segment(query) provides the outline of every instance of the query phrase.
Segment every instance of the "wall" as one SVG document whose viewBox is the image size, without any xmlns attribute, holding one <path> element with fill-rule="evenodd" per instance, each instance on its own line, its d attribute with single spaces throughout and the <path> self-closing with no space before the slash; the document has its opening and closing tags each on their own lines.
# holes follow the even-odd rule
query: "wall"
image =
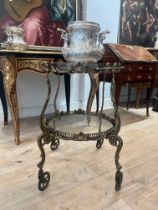
<svg viewBox="0 0 158 210">
<path fill-rule="evenodd" d="M 119 30 L 119 26 L 120 6 L 120 0 L 87 0 L 87 20 L 98 22 L 100 24 L 102 31 L 106 29 L 110 30 L 110 34 L 109 34 L 104 42 L 111 43 L 117 43 L 117 39 Z M 127 101 L 127 89 L 126 87 L 122 87 L 120 101 L 124 102 Z M 110 105 L 109 90 L 109 84 L 107 84 L 106 87 L 106 91 L 105 102 L 106 106 Z M 135 90 L 132 89 L 131 96 L 131 100 L 135 99 Z M 107 93 L 108 90 L 108 95 Z"/>
<path fill-rule="evenodd" d="M 35 73 L 29 72 L 23 72 L 19 74 L 17 82 L 17 92 L 19 104 L 20 118 L 39 115 L 43 105 L 45 99 L 47 94 L 46 82 L 45 81 L 45 76 Z M 107 37 L 106 42 L 116 43 L 117 39 L 119 20 L 120 0 L 87 0 L 87 20 L 92 21 L 98 22 L 101 26 L 102 30 L 108 29 L 112 32 Z M 87 75 L 73 75 L 71 78 L 71 109 L 84 108 L 85 110 L 85 107 L 89 91 L 89 79 Z M 58 100 L 58 104 L 60 109 L 65 109 L 66 106 L 64 89 L 63 76 L 61 82 L 61 87 Z M 57 76 L 51 74 L 52 92 L 52 97 L 48 111 L 49 112 L 51 111 L 53 102 L 54 91 L 57 86 Z M 111 106 L 109 91 L 109 85 L 106 85 L 106 90 L 105 104 L 107 107 Z M 1 122 L 3 119 L 2 108 L 0 106 L 0 116 Z M 95 102 L 92 108 L 95 109 Z"/>
<path fill-rule="evenodd" d="M 87 0 L 87 21 L 93 21 L 99 23 L 101 28 L 101 31 L 108 29 L 110 32 L 109 36 L 108 34 L 104 42 L 113 43 L 117 43 L 117 39 L 119 24 L 119 20 L 120 4 L 120 0 L 97 0 Z M 105 107 L 111 107 L 110 90 L 110 84 L 106 84 L 105 89 L 106 89 L 105 94 L 105 102 L 104 100 Z M 100 86 L 100 93 L 103 93 L 101 92 L 102 88 L 102 83 Z M 87 95 L 88 94 L 85 88 L 85 95 Z M 84 77 L 87 78 L 87 75 Z"/>
<path fill-rule="evenodd" d="M 98 22 L 100 25 L 102 30 L 108 29 L 109 31 L 110 29 L 110 35 L 107 36 L 106 42 L 116 43 L 117 41 L 117 37 L 119 25 L 119 20 L 120 4 L 120 0 L 96 0 L 87 0 L 87 20 Z"/>
</svg>

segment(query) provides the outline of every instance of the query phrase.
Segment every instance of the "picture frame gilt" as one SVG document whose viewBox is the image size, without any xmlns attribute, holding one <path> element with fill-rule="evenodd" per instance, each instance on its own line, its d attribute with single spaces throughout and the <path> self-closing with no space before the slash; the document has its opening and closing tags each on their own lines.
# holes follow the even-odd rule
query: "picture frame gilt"
<svg viewBox="0 0 158 210">
<path fill-rule="evenodd" d="M 86 3 L 86 1 L 80 0 L 3 0 L 0 9 L 0 43 L 4 43 L 6 36 L 4 29 L 9 26 L 13 26 L 20 27 L 24 30 L 24 37 L 25 41 L 28 45 L 35 46 L 44 46 L 63 47 L 63 41 L 61 38 L 60 33 L 57 28 L 65 29 L 69 22 L 77 20 L 83 20 L 85 16 L 84 11 L 84 6 Z"/>
</svg>

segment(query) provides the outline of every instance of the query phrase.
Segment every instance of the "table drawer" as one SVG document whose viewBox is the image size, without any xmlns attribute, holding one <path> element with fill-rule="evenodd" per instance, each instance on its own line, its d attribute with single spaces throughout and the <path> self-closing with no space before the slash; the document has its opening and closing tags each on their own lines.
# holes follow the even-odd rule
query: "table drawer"
<svg viewBox="0 0 158 210">
<path fill-rule="evenodd" d="M 153 65 L 135 65 L 127 66 L 125 65 L 124 73 L 129 74 L 133 74 L 131 73 L 136 74 L 138 74 L 142 72 L 147 73 L 153 72 L 155 68 L 155 66 Z"/>
<path fill-rule="evenodd" d="M 155 75 L 154 73 L 141 73 L 143 74 L 137 73 L 139 74 L 124 74 L 118 75 L 118 79 L 122 80 L 120 81 L 125 81 L 129 82 L 132 81 L 130 82 L 135 81 L 141 81 L 148 80 L 146 81 L 150 80 L 149 81 L 154 79 Z"/>
</svg>

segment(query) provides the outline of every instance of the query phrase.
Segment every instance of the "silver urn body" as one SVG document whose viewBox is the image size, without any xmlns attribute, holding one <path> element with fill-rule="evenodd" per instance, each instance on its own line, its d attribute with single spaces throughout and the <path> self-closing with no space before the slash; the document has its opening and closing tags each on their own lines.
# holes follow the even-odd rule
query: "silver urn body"
<svg viewBox="0 0 158 210">
<path fill-rule="evenodd" d="M 24 40 L 23 38 L 24 30 L 22 28 L 14 26 L 9 26 L 4 29 L 6 30 L 4 30 L 7 36 L 7 38 L 4 44 L 6 49 L 13 50 L 25 50 L 27 49 L 27 45 Z"/>
<path fill-rule="evenodd" d="M 103 40 L 105 39 L 105 35 L 110 32 L 108 31 L 100 32 L 100 27 L 98 23 L 85 21 L 76 21 L 72 22 L 67 26 L 66 31 L 61 29 L 57 29 L 62 32 L 61 36 L 64 40 L 64 45 L 62 51 L 63 51 L 63 55 L 67 62 L 90 62 L 95 63 L 99 61 L 102 57 L 104 53 Z"/>
</svg>

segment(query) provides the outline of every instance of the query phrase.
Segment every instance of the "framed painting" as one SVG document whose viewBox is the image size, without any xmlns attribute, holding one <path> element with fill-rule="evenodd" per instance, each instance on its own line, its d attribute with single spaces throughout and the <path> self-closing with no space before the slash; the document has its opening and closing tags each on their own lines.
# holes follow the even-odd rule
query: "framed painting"
<svg viewBox="0 0 158 210">
<path fill-rule="evenodd" d="M 77 20 L 82 20 L 83 16 L 83 5 L 84 5 L 82 0 L 2 0 L 0 11 L 0 41 L 1 43 L 5 41 L 6 37 L 4 30 L 7 26 L 16 26 L 21 27 L 24 31 L 24 38 L 27 44 L 31 45 L 46 46 L 51 46 L 60 47 L 63 45 L 63 41 L 60 36 L 60 32 L 56 30 L 59 28 L 65 29 L 69 22 Z"/>
<path fill-rule="evenodd" d="M 142 46 L 147 47 L 154 47 L 156 39 L 156 34 L 158 30 L 158 0 L 121 0 L 120 11 L 120 23 L 118 41 L 121 44 L 125 44 Z"/>
</svg>

